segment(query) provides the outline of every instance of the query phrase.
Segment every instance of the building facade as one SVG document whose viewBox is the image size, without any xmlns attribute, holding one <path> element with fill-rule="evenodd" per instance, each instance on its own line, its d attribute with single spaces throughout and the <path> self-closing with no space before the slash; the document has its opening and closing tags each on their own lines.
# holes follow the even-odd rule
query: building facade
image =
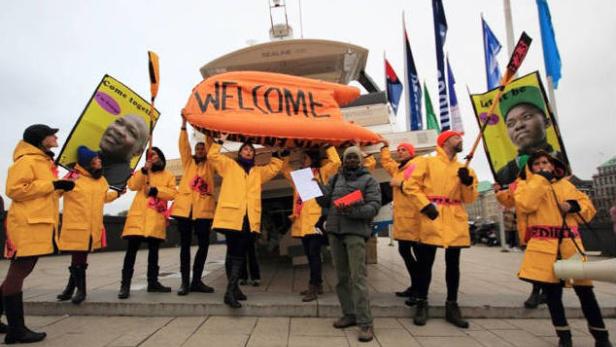
<svg viewBox="0 0 616 347">
<path fill-rule="evenodd" d="M 593 176 L 593 194 L 592 196 L 593 202 L 597 210 L 597 214 L 595 219 L 601 220 L 605 220 L 609 219 L 609 209 L 616 204 L 616 156 L 615 156 L 598 167 L 598 173 Z"/>
</svg>

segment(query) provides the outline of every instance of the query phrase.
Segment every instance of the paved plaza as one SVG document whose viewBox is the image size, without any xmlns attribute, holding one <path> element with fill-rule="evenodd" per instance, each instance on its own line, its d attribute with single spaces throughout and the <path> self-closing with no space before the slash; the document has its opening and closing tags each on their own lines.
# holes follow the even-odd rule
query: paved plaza
<svg viewBox="0 0 616 347">
<path fill-rule="evenodd" d="M 292 266 L 286 259 L 262 260 L 262 279 L 260 287 L 242 286 L 249 298 L 240 310 L 232 310 L 222 303 L 226 280 L 223 267 L 225 245 L 214 245 L 210 248 L 204 281 L 216 289 L 214 294 L 193 293 L 184 297 L 176 296 L 175 291 L 179 286 L 179 248 L 169 248 L 160 250 L 161 282 L 175 289 L 169 294 L 147 293 L 145 280 L 147 250 L 143 249 L 138 254 L 131 294 L 128 300 L 117 300 L 123 252 L 94 253 L 89 258 L 87 300 L 79 306 L 68 303 L 59 303 L 54 299 L 66 283 L 70 259 L 67 255 L 41 258 L 35 270 L 25 281 L 25 306 L 28 324 L 33 328 L 45 330 L 50 336 L 39 346 L 335 346 L 357 345 L 356 328 L 337 330 L 330 325 L 340 312 L 336 297 L 332 290 L 335 283 L 335 272 L 329 263 L 324 268 L 325 294 L 316 301 L 304 304 L 298 292 L 306 288 L 308 277 L 308 266 Z M 556 340 L 545 305 L 535 310 L 524 309 L 522 305 L 531 287 L 514 276 L 523 256 L 518 252 L 501 253 L 499 248 L 475 247 L 462 251 L 461 266 L 460 305 L 465 316 L 471 319 L 471 327 L 467 330 L 455 328 L 443 320 L 445 295 L 443 251 L 438 251 L 430 297 L 432 319 L 423 327 L 415 327 L 410 319 L 412 311 L 393 292 L 408 287 L 408 276 L 395 246 L 388 246 L 389 239 L 380 238 L 378 244 L 378 263 L 368 266 L 376 339 L 369 346 L 555 346 Z M 592 338 L 587 334 L 579 303 L 571 290 L 566 290 L 564 299 L 574 332 L 575 346 L 592 346 Z M 616 285 L 596 282 L 596 292 L 613 337 L 616 331 Z M 0 274 L 5 273 L 9 262 L 0 263 Z"/>
</svg>

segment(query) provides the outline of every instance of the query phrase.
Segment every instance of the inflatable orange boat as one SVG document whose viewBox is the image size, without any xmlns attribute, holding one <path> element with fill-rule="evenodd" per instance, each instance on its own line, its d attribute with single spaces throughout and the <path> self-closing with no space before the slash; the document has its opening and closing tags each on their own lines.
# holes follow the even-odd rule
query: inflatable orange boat
<svg viewBox="0 0 616 347">
<path fill-rule="evenodd" d="M 244 142 L 248 141 L 266 146 L 290 148 L 300 147 L 304 148 L 319 147 L 326 143 L 333 145 L 343 145 L 356 142 L 362 145 L 374 144 L 380 141 L 380 136 L 367 129 L 344 120 L 339 107 L 347 104 L 359 97 L 359 90 L 354 87 L 283 74 L 247 71 L 218 74 L 203 81 L 194 88 L 183 112 L 188 122 L 200 132 L 216 137 L 220 133 L 228 133 L 231 141 Z"/>
</svg>

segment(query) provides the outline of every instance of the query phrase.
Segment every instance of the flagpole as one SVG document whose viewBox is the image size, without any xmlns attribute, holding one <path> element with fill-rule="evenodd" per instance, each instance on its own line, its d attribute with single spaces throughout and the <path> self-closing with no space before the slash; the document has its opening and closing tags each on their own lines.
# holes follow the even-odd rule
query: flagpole
<svg viewBox="0 0 616 347">
<path fill-rule="evenodd" d="M 405 13 L 403 9 L 402 13 L 403 35 L 404 59 L 405 62 L 404 67 L 404 80 L 406 85 L 405 87 L 403 83 L 403 89 L 405 97 L 405 104 L 406 118 L 405 116 L 406 130 L 407 132 L 411 130 L 411 117 L 410 94 L 410 89 L 411 89 L 410 85 L 411 81 L 408 80 L 408 63 L 409 65 L 408 58 L 406 52 L 406 36 L 407 34 L 405 20 Z"/>
<path fill-rule="evenodd" d="M 557 108 L 555 95 L 555 91 L 552 76 L 547 76 L 548 92 L 549 94 L 550 104 L 549 106 L 558 125 L 558 123 Z"/>
<path fill-rule="evenodd" d="M 504 10 L 505 21 L 507 41 L 508 56 L 511 56 L 513 54 L 514 46 L 515 46 L 514 39 L 513 24 L 510 0 L 503 0 Z"/>
</svg>

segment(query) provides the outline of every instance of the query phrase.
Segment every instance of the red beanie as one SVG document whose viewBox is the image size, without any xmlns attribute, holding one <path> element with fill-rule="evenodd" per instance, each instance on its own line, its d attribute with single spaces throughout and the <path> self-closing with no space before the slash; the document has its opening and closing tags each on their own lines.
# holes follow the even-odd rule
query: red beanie
<svg viewBox="0 0 616 347">
<path fill-rule="evenodd" d="M 437 144 L 439 147 L 443 147 L 444 143 L 450 138 L 454 136 L 461 136 L 463 135 L 459 132 L 450 130 L 446 130 L 439 135 L 437 139 Z"/>
<path fill-rule="evenodd" d="M 415 149 L 413 145 L 408 143 L 400 143 L 397 147 L 397 149 L 404 148 L 407 150 L 411 157 L 413 157 L 415 154 Z"/>
</svg>

